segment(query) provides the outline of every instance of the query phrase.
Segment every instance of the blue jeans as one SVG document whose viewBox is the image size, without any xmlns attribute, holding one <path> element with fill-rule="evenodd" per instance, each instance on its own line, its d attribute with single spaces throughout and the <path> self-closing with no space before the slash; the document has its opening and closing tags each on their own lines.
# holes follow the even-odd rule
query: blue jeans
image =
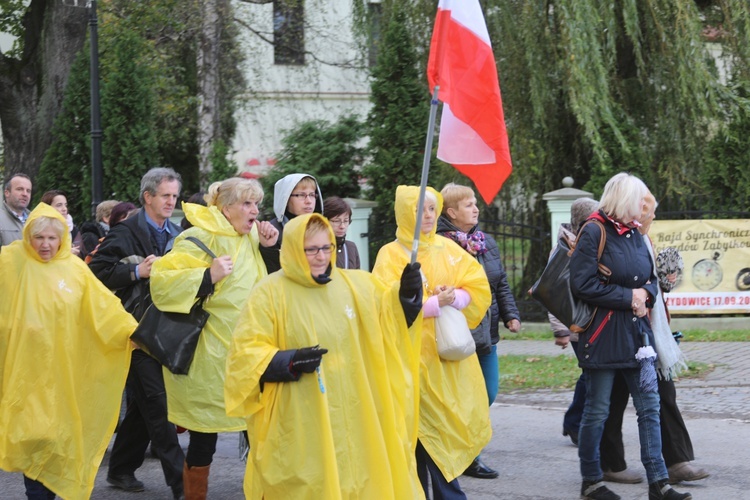
<svg viewBox="0 0 750 500">
<path fill-rule="evenodd" d="M 599 447 L 609 411 L 612 387 L 617 369 L 585 369 L 584 373 L 587 393 L 585 406 L 579 433 L 579 454 L 581 474 L 584 481 L 599 481 L 604 477 L 600 464 L 600 454 Z M 661 452 L 661 436 L 659 415 L 660 405 L 658 392 L 645 393 L 640 390 L 640 368 L 619 370 L 628 386 L 636 409 L 642 461 L 650 484 L 669 477 Z"/>
<path fill-rule="evenodd" d="M 574 433 L 578 435 L 586 397 L 585 379 L 582 371 L 576 384 L 572 401 L 564 416 L 563 423 L 563 430 L 569 433 Z M 577 357 L 578 343 L 571 341 L 570 344 Z"/>
<path fill-rule="evenodd" d="M 499 365 L 497 353 L 497 344 L 492 345 L 490 353 L 482 355 L 477 354 L 484 378 L 490 406 L 495 400 L 498 392 L 499 384 Z"/>
</svg>

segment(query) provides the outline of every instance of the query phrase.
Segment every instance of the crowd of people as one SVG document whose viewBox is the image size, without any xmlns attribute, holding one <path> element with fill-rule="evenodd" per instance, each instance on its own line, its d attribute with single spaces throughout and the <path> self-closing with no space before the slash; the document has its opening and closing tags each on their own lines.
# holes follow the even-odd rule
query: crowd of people
<svg viewBox="0 0 750 500">
<path fill-rule="evenodd" d="M 152 168 L 141 178 L 139 209 L 129 201 L 107 200 L 97 207 L 95 220 L 76 226 L 68 213 L 66 192 L 48 190 L 31 212 L 32 180 L 18 173 L 6 181 L 0 220 L 0 288 L 5 299 L 0 305 L 0 469 L 22 472 L 29 499 L 87 498 L 114 432 L 106 480 L 112 487 L 138 493 L 146 488 L 136 477 L 149 446 L 161 464 L 166 484 L 175 499 L 205 499 L 219 432 L 242 432 L 249 444 L 244 487 L 246 498 L 467 498 L 457 479 L 462 475 L 491 480 L 499 474 L 479 456 L 493 435 L 488 414 L 499 388 L 498 343 L 502 327 L 513 333 L 521 330 L 521 320 L 495 240 L 480 229 L 476 195 L 469 187 L 449 183 L 440 192 L 427 187 L 422 213 L 418 213 L 419 186 L 398 186 L 395 199 L 396 239 L 380 248 L 371 273 L 362 269 L 357 245 L 345 238 L 354 213 L 344 198 L 324 196 L 315 177 L 302 173 L 288 175 L 275 183 L 272 220 L 260 220 L 264 190 L 255 179 L 231 178 L 214 184 L 182 205 L 185 218 L 179 226 L 171 221 L 183 188 L 180 175 L 170 168 Z M 709 473 L 693 465 L 692 443 L 675 401 L 673 377 L 685 363 L 671 334 L 647 234 L 657 203 L 640 178 L 620 173 L 607 183 L 600 203 L 579 199 L 563 234 L 576 243 L 571 260 L 571 289 L 578 298 L 599 307 L 595 321 L 577 337 L 551 316 L 557 344 L 577 350 L 582 373 L 562 429 L 578 446 L 584 499 L 619 499 L 602 481 L 640 482 L 625 466 L 621 431 L 622 413 L 630 395 L 636 408 L 650 499 L 688 499 L 669 484 L 706 477 Z M 174 374 L 128 339 L 149 306 L 171 313 L 188 313 L 198 300 L 208 313 L 188 374 Z M 441 359 L 435 342 L 437 320 L 446 308 L 460 312 L 471 330 L 476 353 L 460 360 Z M 633 355 L 646 337 L 659 353 L 659 391 L 645 391 L 638 382 L 641 368 Z M 608 235 L 604 253 L 598 259 L 599 226 L 578 227 L 590 217 L 599 220 Z M 180 446 L 177 431 L 190 433 L 186 452 Z M 612 272 L 605 281 L 598 271 L 600 263 Z M 123 389 L 127 408 L 119 422 Z M 211 256 L 194 243 L 196 239 L 211 250 Z"/>
</svg>

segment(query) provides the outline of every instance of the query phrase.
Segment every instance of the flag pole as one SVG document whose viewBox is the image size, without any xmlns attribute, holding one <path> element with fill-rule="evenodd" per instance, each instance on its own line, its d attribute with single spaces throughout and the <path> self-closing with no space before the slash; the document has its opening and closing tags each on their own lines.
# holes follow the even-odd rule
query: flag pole
<svg viewBox="0 0 750 500">
<path fill-rule="evenodd" d="M 416 217 L 415 232 L 413 240 L 410 263 L 416 262 L 419 244 L 419 238 L 421 231 L 421 221 L 424 208 L 424 202 L 430 165 L 435 122 L 438 103 L 439 84 L 434 87 L 431 102 L 424 156 L 421 177 L 420 189 Z"/>
</svg>

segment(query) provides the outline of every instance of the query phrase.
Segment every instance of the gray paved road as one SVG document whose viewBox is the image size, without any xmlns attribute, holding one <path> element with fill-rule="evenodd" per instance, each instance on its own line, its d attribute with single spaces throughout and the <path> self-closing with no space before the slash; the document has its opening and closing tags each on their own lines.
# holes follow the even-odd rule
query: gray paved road
<svg viewBox="0 0 750 500">
<path fill-rule="evenodd" d="M 463 477 L 459 480 L 470 499 L 578 499 L 580 482 L 576 449 L 560 433 L 563 413 L 572 396 L 572 391 L 538 391 L 534 393 L 501 395 L 491 409 L 493 439 L 483 453 L 484 460 L 502 473 L 497 480 L 483 480 Z M 685 343 L 681 346 L 691 360 L 717 364 L 717 369 L 703 381 L 678 381 L 678 398 L 694 443 L 696 462 L 713 472 L 711 477 L 691 485 L 680 485 L 681 490 L 692 492 L 695 499 L 750 499 L 750 453 L 747 446 L 750 441 L 750 343 Z M 210 479 L 209 499 L 241 499 L 244 464 L 237 459 L 237 435 L 221 435 Z M 107 455 L 99 472 L 92 499 L 145 500 L 171 498 L 156 460 L 149 457 L 137 474 L 147 487 L 144 493 L 127 493 L 109 488 L 105 480 Z M 500 355 L 511 353 L 535 355 L 571 355 L 570 349 L 562 351 L 550 341 L 502 341 L 499 347 Z M 638 439 L 634 411 L 629 408 L 623 430 L 629 467 L 644 472 L 639 460 Z M 24 499 L 22 480 L 20 475 L 0 472 L 0 499 Z M 612 489 L 626 500 L 647 498 L 647 486 L 642 485 L 611 485 Z"/>
</svg>

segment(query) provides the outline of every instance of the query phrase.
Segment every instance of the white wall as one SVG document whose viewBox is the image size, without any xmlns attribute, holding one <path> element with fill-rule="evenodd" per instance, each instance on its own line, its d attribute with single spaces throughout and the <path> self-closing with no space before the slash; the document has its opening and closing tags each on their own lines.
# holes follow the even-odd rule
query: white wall
<svg viewBox="0 0 750 500">
<path fill-rule="evenodd" d="M 352 24 L 351 0 L 305 0 L 305 66 L 275 65 L 273 46 L 252 31 L 273 40 L 272 4 L 234 3 L 235 15 L 253 29 L 241 28 L 240 42 L 247 56 L 243 68 L 249 87 L 240 98 L 236 114 L 237 128 L 233 146 L 236 151 L 234 158 L 243 169 L 260 174 L 272 164 L 285 131 L 304 121 L 322 119 L 332 122 L 346 114 L 356 114 L 363 118 L 369 110 L 369 72 L 366 66 L 366 58 L 359 52 L 353 35 Z M 256 161 L 261 164 L 253 166 Z"/>
</svg>

